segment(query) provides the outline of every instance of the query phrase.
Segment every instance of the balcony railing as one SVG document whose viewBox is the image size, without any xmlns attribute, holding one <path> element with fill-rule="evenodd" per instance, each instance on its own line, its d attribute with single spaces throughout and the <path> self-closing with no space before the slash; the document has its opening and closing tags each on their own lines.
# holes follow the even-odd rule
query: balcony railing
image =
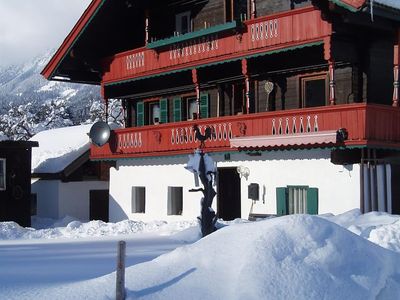
<svg viewBox="0 0 400 300">
<path fill-rule="evenodd" d="M 316 42 L 320 42 L 332 33 L 331 25 L 322 19 L 320 11 L 312 7 L 299 9 L 245 21 L 241 30 L 231 30 L 227 33 L 225 25 L 217 30 L 208 29 L 200 34 L 192 33 L 167 41 L 153 42 L 154 49 L 142 48 L 118 54 L 105 60 L 106 69 L 103 78 L 103 83 L 106 85 L 136 78 L 150 76 L 156 74 L 194 67 L 231 59 L 239 59 L 243 57 L 249 57 L 270 51 L 305 45 Z"/>
<path fill-rule="evenodd" d="M 389 106 L 366 104 L 355 104 L 331 106 L 307 109 L 267 112 L 245 115 L 224 117 L 131 128 L 115 130 L 113 137 L 107 145 L 101 147 L 91 146 L 91 157 L 95 159 L 171 155 L 189 153 L 198 147 L 200 143 L 196 138 L 192 125 L 197 124 L 203 134 L 206 127 L 211 127 L 215 133 L 211 139 L 205 142 L 206 151 L 231 151 L 230 140 L 235 137 L 247 136 L 300 134 L 304 133 L 333 130 L 344 128 L 348 131 L 348 138 L 345 142 L 344 146 L 353 146 L 370 144 L 381 145 L 388 145 L 400 142 L 400 109 Z"/>
</svg>

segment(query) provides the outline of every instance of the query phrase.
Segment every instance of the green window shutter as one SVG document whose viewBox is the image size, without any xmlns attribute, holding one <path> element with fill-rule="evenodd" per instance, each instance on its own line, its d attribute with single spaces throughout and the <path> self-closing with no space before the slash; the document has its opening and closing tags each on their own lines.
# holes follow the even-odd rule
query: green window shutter
<svg viewBox="0 0 400 300">
<path fill-rule="evenodd" d="M 318 214 L 318 188 L 309 188 L 307 191 L 307 213 L 315 215 Z"/>
<path fill-rule="evenodd" d="M 163 98 L 159 100 L 160 104 L 160 123 L 168 123 L 168 100 L 167 98 Z"/>
<path fill-rule="evenodd" d="M 173 101 L 173 120 L 174 122 L 178 122 L 182 120 L 182 101 L 180 97 L 178 98 L 174 98 Z"/>
<path fill-rule="evenodd" d="M 200 117 L 203 118 L 208 118 L 209 116 L 209 94 L 201 94 L 200 97 Z"/>
<path fill-rule="evenodd" d="M 137 126 L 144 126 L 144 103 L 142 102 L 138 102 L 137 105 L 137 111 L 136 109 L 137 117 Z"/>
<path fill-rule="evenodd" d="M 287 197 L 287 188 L 283 187 L 279 187 L 277 188 L 276 189 L 276 195 L 277 211 L 277 215 L 279 216 L 286 215 L 288 214 Z"/>
</svg>

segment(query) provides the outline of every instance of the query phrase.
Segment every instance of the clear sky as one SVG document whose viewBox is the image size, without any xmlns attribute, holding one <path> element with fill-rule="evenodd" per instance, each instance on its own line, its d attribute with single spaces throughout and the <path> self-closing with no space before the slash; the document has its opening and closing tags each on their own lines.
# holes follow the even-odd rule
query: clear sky
<svg viewBox="0 0 400 300">
<path fill-rule="evenodd" d="M 89 0 L 0 0 L 0 64 L 1 66 L 27 61 L 36 56 L 42 54 L 49 49 L 54 49 L 58 48 L 91 1 Z"/>
</svg>

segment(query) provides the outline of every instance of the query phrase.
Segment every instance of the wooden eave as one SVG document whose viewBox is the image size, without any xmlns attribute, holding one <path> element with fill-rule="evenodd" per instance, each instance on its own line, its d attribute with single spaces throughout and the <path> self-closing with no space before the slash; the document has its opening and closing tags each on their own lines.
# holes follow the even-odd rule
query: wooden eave
<svg viewBox="0 0 400 300">
<path fill-rule="evenodd" d="M 37 141 L 15 141 L 8 140 L 4 141 L 0 141 L 0 148 L 17 149 L 23 148 L 27 148 L 38 147 L 39 145 Z"/>
<path fill-rule="evenodd" d="M 53 76 L 55 72 L 74 45 L 87 26 L 91 21 L 97 12 L 106 0 L 93 0 L 78 21 L 56 52 L 45 67 L 41 72 L 41 75 L 50 80 Z"/>
</svg>

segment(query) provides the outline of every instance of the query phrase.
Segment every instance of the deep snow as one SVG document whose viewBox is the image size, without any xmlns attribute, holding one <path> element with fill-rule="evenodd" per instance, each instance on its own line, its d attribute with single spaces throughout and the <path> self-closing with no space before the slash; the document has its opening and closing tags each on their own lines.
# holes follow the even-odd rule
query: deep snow
<svg viewBox="0 0 400 300">
<path fill-rule="evenodd" d="M 126 233 L 117 228 L 126 228 L 125 223 L 103 224 L 108 230 L 102 231 L 105 236 L 88 238 L 86 228 L 96 228 L 93 222 L 81 224 L 71 239 L 51 239 L 41 230 L 29 230 L 44 238 L 33 240 L 7 240 L 0 243 L 0 299 L 114 299 L 115 275 L 115 248 L 119 237 L 128 241 L 127 254 L 126 285 L 128 299 L 346 299 L 400 299 L 400 242 L 399 233 L 400 217 L 383 213 L 360 214 L 359 210 L 354 210 L 338 216 L 328 215 L 321 216 L 293 215 L 249 223 L 238 220 L 197 242 L 199 231 L 197 227 L 190 227 L 173 234 L 179 227 L 184 228 L 192 224 L 160 224 L 150 233 L 144 233 L 150 225 L 139 226 L 135 234 L 107 237 L 119 233 Z M 65 232 L 78 221 L 72 221 L 67 226 L 59 228 L 59 232 Z M 71 220 L 65 219 L 46 231 Z M 35 222 L 40 228 L 47 222 Z M 385 249 L 373 243 L 379 244 L 391 250 Z"/>
</svg>

